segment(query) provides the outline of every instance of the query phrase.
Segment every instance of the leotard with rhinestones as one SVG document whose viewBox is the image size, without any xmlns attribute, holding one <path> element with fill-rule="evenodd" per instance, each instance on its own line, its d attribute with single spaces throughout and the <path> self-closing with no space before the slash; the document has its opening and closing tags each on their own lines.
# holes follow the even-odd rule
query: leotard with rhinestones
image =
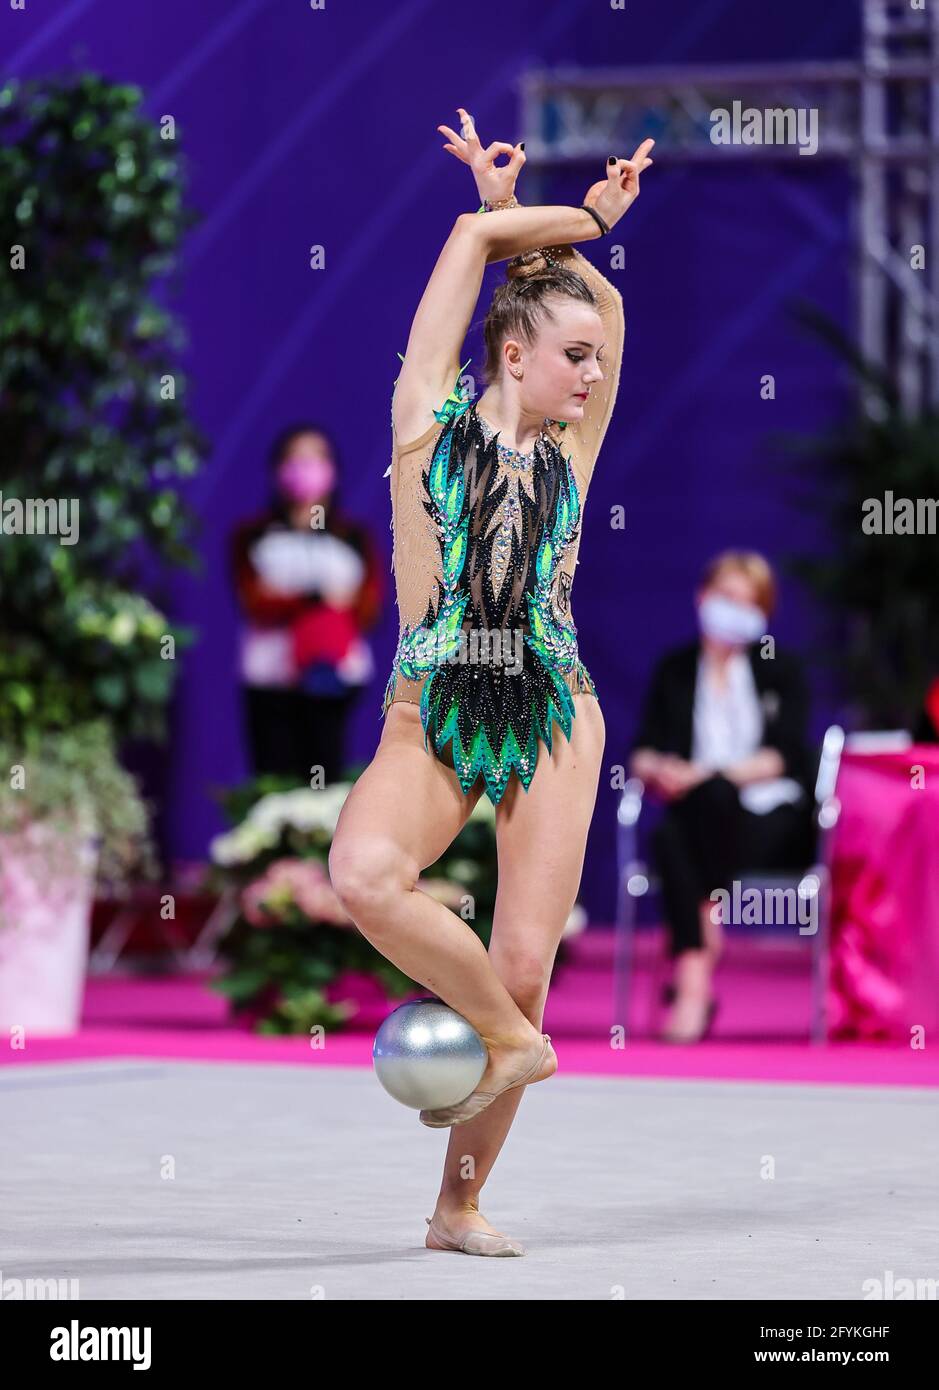
<svg viewBox="0 0 939 1390">
<path fill-rule="evenodd" d="M 581 421 L 548 421 L 529 456 L 505 449 L 464 384 L 464 367 L 454 364 L 455 387 L 420 438 L 401 444 L 393 434 L 391 477 L 393 561 L 399 616 L 399 639 L 381 708 L 382 717 L 394 701 L 418 703 L 427 746 L 455 771 L 465 794 L 483 777 L 488 798 L 497 805 L 513 776 L 527 789 L 535 772 L 541 742 L 551 752 L 554 721 L 569 740 L 577 693 L 597 691 L 579 655 L 570 597 L 580 544 L 584 502 L 618 389 L 624 332 L 622 296 L 578 250 L 565 245 L 552 253 L 583 277 L 593 291 L 604 326 L 604 380 L 592 384 Z"/>
</svg>

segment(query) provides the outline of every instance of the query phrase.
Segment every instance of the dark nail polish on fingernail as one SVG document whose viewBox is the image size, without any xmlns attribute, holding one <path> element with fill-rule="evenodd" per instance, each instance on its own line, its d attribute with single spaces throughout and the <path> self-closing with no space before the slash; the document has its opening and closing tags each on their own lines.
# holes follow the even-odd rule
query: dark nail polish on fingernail
<svg viewBox="0 0 939 1390">
<path fill-rule="evenodd" d="M 524 141 L 520 143 L 520 149 L 524 151 L 525 147 L 525 143 Z"/>
<path fill-rule="evenodd" d="M 616 156 L 611 155 L 608 159 L 608 165 L 616 164 Z"/>
</svg>

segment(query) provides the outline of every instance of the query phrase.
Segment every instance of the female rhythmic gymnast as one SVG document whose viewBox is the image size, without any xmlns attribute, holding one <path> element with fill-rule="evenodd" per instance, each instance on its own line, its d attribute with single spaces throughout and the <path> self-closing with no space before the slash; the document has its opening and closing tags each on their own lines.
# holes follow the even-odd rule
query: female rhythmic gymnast
<svg viewBox="0 0 939 1390">
<path fill-rule="evenodd" d="M 461 109 L 461 135 L 441 125 L 449 151 L 471 166 L 486 211 L 457 216 L 416 310 L 393 398 L 391 492 L 400 637 L 382 709 L 384 724 L 376 756 L 354 785 L 340 815 L 328 862 L 334 889 L 358 927 L 380 952 L 471 1022 L 488 1046 L 489 1062 L 478 1089 L 461 1104 L 420 1113 L 431 1127 L 453 1126 L 438 1201 L 426 1235 L 427 1247 L 484 1255 L 522 1255 L 519 1243 L 495 1231 L 478 1210 L 479 1194 L 506 1138 L 526 1084 L 547 1079 L 558 1067 L 549 1036 L 540 1031 L 554 957 L 578 890 L 605 740 L 605 725 L 592 681 L 579 658 L 569 599 L 580 540 L 581 509 L 617 391 L 624 329 L 621 295 L 570 243 L 599 238 L 616 224 L 636 198 L 653 140 L 644 140 L 630 160 L 611 156 L 605 178 L 589 188 L 582 206 L 520 207 L 513 194 L 525 152 L 498 141 L 483 150 L 469 115 Z M 466 922 L 414 886 L 422 870 L 437 860 L 461 830 L 484 790 L 495 805 L 499 879 L 489 951 Z M 487 264 L 508 259 L 508 280 L 496 289 L 485 322 L 485 389 L 476 401 L 461 385 L 461 352 Z"/>
</svg>

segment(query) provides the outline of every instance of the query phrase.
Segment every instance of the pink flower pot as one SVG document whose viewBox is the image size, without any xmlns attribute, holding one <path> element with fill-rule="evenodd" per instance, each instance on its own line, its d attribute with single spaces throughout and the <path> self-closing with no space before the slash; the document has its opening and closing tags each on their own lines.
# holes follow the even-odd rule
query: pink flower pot
<svg viewBox="0 0 939 1390">
<path fill-rule="evenodd" d="M 34 1035 L 66 1035 L 78 1031 L 88 954 L 97 853 L 93 840 L 63 837 L 44 823 L 35 823 L 15 834 L 0 834 L 0 1030 L 6 1037 L 17 1026 Z"/>
</svg>

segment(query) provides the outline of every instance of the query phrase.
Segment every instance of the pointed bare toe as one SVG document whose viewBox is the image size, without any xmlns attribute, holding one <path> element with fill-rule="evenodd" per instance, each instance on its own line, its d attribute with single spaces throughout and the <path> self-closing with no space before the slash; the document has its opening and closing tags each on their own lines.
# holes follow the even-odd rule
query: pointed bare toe
<svg viewBox="0 0 939 1390">
<path fill-rule="evenodd" d="M 542 1034 L 542 1048 L 538 1058 L 524 1073 L 495 1092 L 475 1091 L 462 1102 L 448 1107 L 421 1110 L 419 1117 L 422 1123 L 429 1127 L 442 1128 L 466 1122 L 482 1112 L 501 1095 L 508 1091 L 531 1082 L 542 1068 L 549 1052 L 553 1052 L 550 1035 Z"/>
<path fill-rule="evenodd" d="M 526 1253 L 524 1247 L 514 1240 L 501 1234 L 470 1230 L 458 1239 L 454 1239 L 435 1226 L 431 1218 L 424 1218 L 435 1243 L 427 1248 L 459 1252 L 470 1255 L 502 1257 L 522 1256 Z"/>
</svg>

